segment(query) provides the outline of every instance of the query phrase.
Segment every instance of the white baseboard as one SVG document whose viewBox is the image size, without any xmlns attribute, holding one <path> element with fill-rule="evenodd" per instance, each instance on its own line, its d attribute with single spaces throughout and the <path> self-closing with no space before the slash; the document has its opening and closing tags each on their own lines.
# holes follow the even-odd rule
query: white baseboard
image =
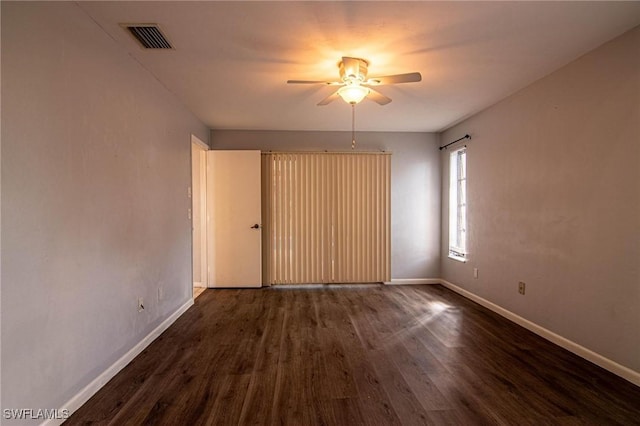
<svg viewBox="0 0 640 426">
<path fill-rule="evenodd" d="M 193 287 L 203 288 L 207 288 L 206 287 L 202 282 L 193 282 Z"/>
<path fill-rule="evenodd" d="M 194 304 L 194 300 L 191 298 L 181 306 L 137 344 L 86 386 L 79 392 L 63 405 L 59 411 L 67 410 L 69 416 L 78 409 L 86 402 L 113 377 L 138 355 L 162 333 L 167 329 L 190 307 Z M 49 419 L 42 423 L 41 426 L 56 426 L 61 424 L 65 419 Z"/>
<path fill-rule="evenodd" d="M 438 278 L 412 278 L 408 279 L 390 279 L 392 280 L 384 283 L 386 285 L 410 285 L 433 284 L 440 284 L 442 280 Z"/>
<path fill-rule="evenodd" d="M 619 376 L 640 387 L 640 372 L 635 371 L 586 348 L 549 330 L 489 301 L 449 282 L 441 278 L 440 283 L 449 289 L 477 303 L 508 319 L 542 337 L 575 354 Z"/>
</svg>

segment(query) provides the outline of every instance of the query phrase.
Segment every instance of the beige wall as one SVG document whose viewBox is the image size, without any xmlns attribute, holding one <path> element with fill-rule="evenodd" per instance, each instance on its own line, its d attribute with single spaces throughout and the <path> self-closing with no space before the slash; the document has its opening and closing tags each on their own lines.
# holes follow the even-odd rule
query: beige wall
<svg viewBox="0 0 640 426">
<path fill-rule="evenodd" d="M 448 230 L 448 151 L 442 153 L 442 218 L 442 272 L 443 278 L 624 366 L 640 373 L 640 29 L 636 28 L 575 61 L 492 107 L 444 132 L 442 142 L 448 142 L 468 133 L 474 138 L 468 144 L 469 238 L 470 260 L 465 264 L 447 258 Z M 518 280 L 526 282 L 526 296 L 517 293 Z M 479 279 L 473 279 L 473 267 L 479 268 Z"/>
<path fill-rule="evenodd" d="M 2 188 L 2 322 L 2 408 L 59 408 L 191 298 L 191 225 L 186 212 L 190 205 L 186 187 L 190 186 L 190 133 L 208 141 L 208 129 L 183 107 L 181 103 L 125 52 L 72 2 L 32 3 L 2 3 Z M 137 312 L 137 297 L 144 297 L 146 310 L 142 313 Z M 158 300 L 158 287 L 164 287 L 164 300 Z"/>
<path fill-rule="evenodd" d="M 437 278 L 440 274 L 440 256 L 439 252 L 440 236 L 440 171 L 439 154 L 436 135 L 431 133 L 422 133 L 358 132 L 356 136 L 357 142 L 357 150 L 384 150 L 392 152 L 391 203 L 391 273 L 392 279 Z M 212 130 L 211 135 L 212 149 L 246 149 L 306 151 L 312 150 L 347 151 L 351 150 L 351 132 L 255 131 Z"/>
</svg>

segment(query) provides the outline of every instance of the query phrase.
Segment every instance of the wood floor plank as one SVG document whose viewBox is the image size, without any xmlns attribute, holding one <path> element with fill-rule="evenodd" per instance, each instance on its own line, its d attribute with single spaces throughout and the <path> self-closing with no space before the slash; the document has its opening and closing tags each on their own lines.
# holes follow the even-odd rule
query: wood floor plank
<svg viewBox="0 0 640 426">
<path fill-rule="evenodd" d="M 237 375 L 233 374 L 224 375 L 221 388 L 206 419 L 206 426 L 229 425 L 233 425 L 238 424 L 250 380 L 250 375 L 246 374 Z M 179 424 L 177 422 L 172 424 Z"/>
<path fill-rule="evenodd" d="M 495 425 L 508 424 L 500 415 L 500 410 L 498 406 L 494 411 L 496 398 L 491 388 L 485 387 L 483 383 L 477 377 L 465 375 L 462 371 L 449 372 L 434 374 L 430 374 L 430 379 L 436 386 L 442 395 L 455 407 L 454 411 L 456 416 L 464 419 L 463 423 Z"/>
<path fill-rule="evenodd" d="M 308 409 L 313 406 L 312 390 L 305 386 L 306 382 L 305 377 L 311 367 L 304 362 L 302 357 L 297 356 L 285 363 L 279 365 L 280 386 L 276 387 L 278 394 L 278 398 L 274 401 L 271 425 L 292 425 L 296 424 L 305 425 L 313 425 L 318 424 L 316 413 Z"/>
<path fill-rule="evenodd" d="M 320 353 L 322 357 L 322 369 L 321 373 L 326 384 L 323 388 L 326 395 L 325 399 L 337 399 L 356 398 L 358 393 L 353 374 L 353 370 L 349 364 L 345 349 L 337 334 L 328 332 L 325 328 L 320 334 L 319 339 L 322 349 Z"/>
<path fill-rule="evenodd" d="M 289 425 L 514 425 L 577 425 L 640 424 L 640 388 L 574 355 L 482 307 L 438 285 L 400 286 L 330 286 L 321 287 L 205 290 L 187 312 L 68 419 L 64 425 Z"/>
<path fill-rule="evenodd" d="M 393 350 L 392 361 L 401 374 L 414 395 L 420 395 L 419 402 L 425 410 L 430 411 L 444 410 L 452 408 L 450 404 L 430 379 L 426 371 L 422 369 L 419 356 L 415 357 L 402 345 L 398 345 Z"/>
<path fill-rule="evenodd" d="M 388 397 L 394 409 L 402 424 L 419 425 L 424 425 L 429 424 L 427 412 L 422 406 L 417 397 L 404 379 L 401 373 L 395 366 L 392 360 L 396 351 L 389 352 L 380 350 L 378 351 L 371 351 L 369 355 L 378 376 L 384 385 Z"/>
<path fill-rule="evenodd" d="M 362 426 L 366 425 L 364 418 L 365 415 L 362 410 L 359 399 L 347 398 L 349 399 L 335 399 L 331 400 L 336 425 L 345 425 Z"/>
<path fill-rule="evenodd" d="M 265 420 L 271 418 L 272 405 L 264 402 L 271 400 L 275 391 L 277 371 L 277 365 L 272 365 L 252 374 L 243 403 L 240 414 L 238 424 L 247 425 L 259 425 L 264 424 Z"/>
<path fill-rule="evenodd" d="M 358 345 L 359 339 L 353 327 L 348 327 L 337 330 L 337 335 L 339 339 L 349 350 L 346 351 L 346 358 L 353 372 L 353 376 L 358 392 L 361 407 L 364 413 L 366 413 L 365 420 L 366 423 L 373 426 L 380 425 L 402 425 L 387 395 L 384 387 L 365 351 L 363 347 Z"/>
</svg>

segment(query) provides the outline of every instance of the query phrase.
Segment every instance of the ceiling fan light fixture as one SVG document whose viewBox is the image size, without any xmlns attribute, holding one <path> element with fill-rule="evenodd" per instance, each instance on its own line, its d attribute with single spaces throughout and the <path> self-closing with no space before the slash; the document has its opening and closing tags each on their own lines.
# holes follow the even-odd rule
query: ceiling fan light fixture
<svg viewBox="0 0 640 426">
<path fill-rule="evenodd" d="M 304 80 L 288 80 L 287 84 L 321 84 L 335 86 L 342 86 L 339 90 L 335 91 L 318 103 L 318 107 L 327 105 L 340 97 L 347 103 L 351 105 L 355 105 L 360 102 L 366 97 L 370 100 L 380 105 L 387 105 L 393 100 L 375 90 L 372 86 L 419 82 L 422 78 L 419 72 L 380 76 L 367 79 L 369 62 L 361 58 L 347 57 L 342 57 L 342 59 L 338 64 L 340 77 L 340 81 Z"/>
<path fill-rule="evenodd" d="M 337 92 L 340 97 L 346 102 L 353 105 L 358 103 L 362 101 L 370 92 L 368 88 L 358 85 L 348 85 L 341 88 Z"/>
</svg>

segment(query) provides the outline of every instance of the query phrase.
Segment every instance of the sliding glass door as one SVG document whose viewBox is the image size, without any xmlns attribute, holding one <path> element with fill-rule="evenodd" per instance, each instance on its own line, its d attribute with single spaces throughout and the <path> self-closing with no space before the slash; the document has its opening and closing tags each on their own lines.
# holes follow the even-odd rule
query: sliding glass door
<svg viewBox="0 0 640 426">
<path fill-rule="evenodd" d="M 263 207 L 264 236 L 263 241 L 264 282 L 270 284 L 318 283 L 349 283 L 390 281 L 390 153 L 264 153 L 262 157 Z"/>
</svg>

